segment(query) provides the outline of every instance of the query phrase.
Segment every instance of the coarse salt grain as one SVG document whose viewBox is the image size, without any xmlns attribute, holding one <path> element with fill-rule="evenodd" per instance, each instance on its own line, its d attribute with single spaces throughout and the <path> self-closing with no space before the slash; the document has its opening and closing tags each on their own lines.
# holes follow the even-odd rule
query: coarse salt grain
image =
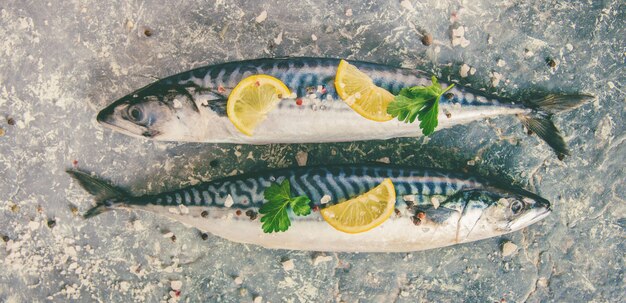
<svg viewBox="0 0 626 303">
<path fill-rule="evenodd" d="M 468 76 L 468 72 L 470 71 L 470 66 L 466 64 L 463 64 L 460 69 L 460 76 L 464 78 Z"/>
<path fill-rule="evenodd" d="M 268 11 L 264 10 L 255 18 L 255 20 L 257 23 L 261 23 L 265 21 L 267 18 L 267 12 Z"/>
<path fill-rule="evenodd" d="M 238 278 L 237 276 L 234 280 L 234 282 L 236 285 L 240 285 L 243 284 L 243 280 L 242 278 L 238 276 Z"/>
<path fill-rule="evenodd" d="M 177 291 L 181 289 L 182 287 L 182 281 L 176 280 L 170 282 L 170 286 L 172 290 Z"/>
<path fill-rule="evenodd" d="M 230 207 L 233 206 L 234 202 L 234 201 L 231 195 L 229 194 L 226 198 L 224 202 L 224 206 L 226 207 Z"/>
<path fill-rule="evenodd" d="M 289 271 L 294 269 L 295 267 L 293 260 L 290 259 L 283 262 L 282 261 L 283 268 L 285 271 Z"/>
<path fill-rule="evenodd" d="M 189 214 L 189 209 L 184 205 L 179 205 L 179 210 L 181 214 L 186 215 L 184 214 Z"/>
</svg>

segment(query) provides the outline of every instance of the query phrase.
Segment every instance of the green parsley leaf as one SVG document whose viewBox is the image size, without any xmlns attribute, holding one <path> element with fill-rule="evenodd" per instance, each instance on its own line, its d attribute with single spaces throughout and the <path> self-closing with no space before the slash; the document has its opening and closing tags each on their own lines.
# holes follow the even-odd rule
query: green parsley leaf
<svg viewBox="0 0 626 303">
<path fill-rule="evenodd" d="M 296 215 L 303 216 L 310 214 L 311 210 L 309 205 L 310 199 L 305 196 L 300 196 L 293 198 L 291 196 L 290 184 L 288 180 L 284 180 L 281 184 L 274 183 L 264 191 L 264 197 L 267 202 L 263 204 L 258 212 L 264 216 L 259 220 L 263 223 L 262 228 L 265 233 L 279 232 L 283 232 L 287 230 L 291 224 L 287 209 L 291 208 Z"/>
<path fill-rule="evenodd" d="M 294 198 L 290 201 L 290 205 L 294 213 L 299 216 L 305 216 L 310 214 L 311 212 L 311 207 L 309 206 L 310 200 L 308 197 L 303 196 L 299 196 L 299 197 Z"/>
<path fill-rule="evenodd" d="M 408 123 L 413 123 L 416 119 L 420 121 L 419 127 L 422 129 L 423 134 L 427 136 L 433 133 L 438 124 L 438 107 L 439 101 L 442 95 L 454 86 L 454 83 L 443 90 L 436 79 L 433 75 L 431 85 L 427 87 L 422 86 L 418 86 L 403 88 L 395 98 L 388 106 L 387 113 L 401 121 Z"/>
</svg>

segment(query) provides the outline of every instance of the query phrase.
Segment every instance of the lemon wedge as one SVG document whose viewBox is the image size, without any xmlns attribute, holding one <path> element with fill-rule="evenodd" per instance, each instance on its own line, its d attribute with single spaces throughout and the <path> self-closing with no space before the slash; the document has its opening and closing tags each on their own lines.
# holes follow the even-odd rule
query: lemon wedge
<svg viewBox="0 0 626 303">
<path fill-rule="evenodd" d="M 394 95 L 382 88 L 375 85 L 371 78 L 354 66 L 350 64 L 345 60 L 341 60 L 335 77 L 335 87 L 338 94 L 344 102 L 346 102 L 351 108 L 364 117 L 371 120 L 382 122 L 391 120 L 393 117 L 387 113 L 387 108 L 389 103 L 394 100 Z"/>
<path fill-rule="evenodd" d="M 394 186 L 390 179 L 385 179 L 383 182 L 369 191 L 357 197 L 335 205 L 322 209 L 321 214 L 325 221 L 338 230 L 347 233 L 359 233 L 367 231 L 380 225 L 388 219 L 394 211 L 396 200 L 396 195 Z"/>
<path fill-rule="evenodd" d="M 229 119 L 240 132 L 252 137 L 254 130 L 260 123 L 266 119 L 268 112 L 275 108 L 282 98 L 286 98 L 291 94 L 288 88 L 283 82 L 278 79 L 268 75 L 252 75 L 240 81 L 230 94 L 227 103 L 227 114 Z"/>
</svg>

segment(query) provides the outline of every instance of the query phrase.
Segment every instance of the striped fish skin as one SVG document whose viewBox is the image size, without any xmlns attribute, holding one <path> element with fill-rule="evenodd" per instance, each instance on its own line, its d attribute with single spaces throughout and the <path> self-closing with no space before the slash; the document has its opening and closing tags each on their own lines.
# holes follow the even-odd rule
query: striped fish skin
<svg viewBox="0 0 626 303">
<path fill-rule="evenodd" d="M 322 251 L 383 252 L 417 251 L 473 241 L 496 236 L 518 230 L 542 219 L 550 213 L 549 201 L 522 189 L 509 186 L 499 186 L 491 181 L 461 174 L 429 169 L 419 169 L 385 166 L 352 166 L 291 168 L 225 178 L 161 194 L 136 197 L 117 198 L 103 203 L 111 208 L 124 207 L 157 213 L 201 230 L 232 241 L 259 245 L 269 248 Z M 287 232 L 268 234 L 263 233 L 259 219 L 258 211 L 263 202 L 263 191 L 274 182 L 289 180 L 293 195 L 305 195 L 311 198 L 313 209 L 326 207 L 321 201 L 324 196 L 329 195 L 331 204 L 340 202 L 365 192 L 382 182 L 386 178 L 391 178 L 397 193 L 396 212 L 380 226 L 362 234 L 348 234 L 335 230 L 325 222 L 318 211 L 313 211 L 310 216 L 298 217 L 290 214 L 292 225 Z"/>
<path fill-rule="evenodd" d="M 422 135 L 417 123 L 407 124 L 399 121 L 377 122 L 363 118 L 337 96 L 334 85 L 334 79 L 339 60 L 323 58 L 287 58 L 283 59 L 259 59 L 227 63 L 199 68 L 157 81 L 115 102 L 100 112 L 97 119 L 104 125 L 127 135 L 167 141 L 182 141 L 224 143 L 264 144 L 269 143 L 314 143 L 385 139 L 397 137 L 414 137 Z M 257 128 L 253 136 L 247 136 L 239 132 L 225 115 L 227 96 L 240 80 L 252 74 L 265 74 L 273 76 L 284 82 L 296 96 L 282 100 L 279 104 Z M 512 114 L 526 114 L 532 111 L 520 103 L 486 94 L 474 89 L 457 85 L 441 98 L 438 130 L 484 118 Z M 431 76 L 423 71 L 397 68 L 367 62 L 349 61 L 373 79 L 375 84 L 396 94 L 404 87 L 431 84 Z"/>
</svg>

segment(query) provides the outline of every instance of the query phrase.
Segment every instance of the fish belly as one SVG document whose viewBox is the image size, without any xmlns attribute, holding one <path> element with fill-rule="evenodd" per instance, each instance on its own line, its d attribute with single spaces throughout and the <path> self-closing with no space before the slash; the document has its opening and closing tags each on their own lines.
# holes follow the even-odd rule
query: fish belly
<svg viewBox="0 0 626 303">
<path fill-rule="evenodd" d="M 412 123 L 406 123 L 395 119 L 385 122 L 379 122 L 366 119 L 352 109 L 341 100 L 327 101 L 318 103 L 305 101 L 304 105 L 297 105 L 293 100 L 283 100 L 278 108 L 268 113 L 267 118 L 257 126 L 252 136 L 245 135 L 237 130 L 227 117 L 212 117 L 204 120 L 212 122 L 206 129 L 214 129 L 208 132 L 199 130 L 198 142 L 221 142 L 251 144 L 286 143 L 309 143 L 344 142 L 370 140 L 382 140 L 401 137 L 418 137 L 423 135 L 418 122 Z M 524 113 L 529 110 L 520 107 L 490 106 L 458 106 L 445 104 L 441 106 L 438 122 L 437 130 L 448 128 L 456 125 L 469 123 L 473 121 L 504 115 Z M 220 121 L 218 128 L 216 120 Z"/>
<path fill-rule="evenodd" d="M 201 217 L 201 212 L 208 209 L 204 207 L 188 207 L 189 213 L 183 214 L 178 214 L 173 211 L 165 213 L 158 209 L 150 209 L 156 206 L 144 206 L 138 208 L 152 212 L 158 212 L 176 221 L 233 242 L 258 245 L 266 248 L 279 249 L 336 252 L 405 252 L 425 250 L 457 244 L 457 228 L 458 216 L 452 216 L 443 223 L 424 222 L 420 226 L 416 226 L 409 216 L 398 216 L 390 218 L 381 225 L 364 233 L 356 234 L 349 234 L 337 230 L 324 221 L 321 215 L 317 212 L 303 218 L 292 219 L 292 224 L 287 232 L 273 233 L 264 233 L 259 220 L 252 220 L 243 214 L 239 216 L 233 215 L 233 209 L 208 208 L 209 217 Z"/>
</svg>

